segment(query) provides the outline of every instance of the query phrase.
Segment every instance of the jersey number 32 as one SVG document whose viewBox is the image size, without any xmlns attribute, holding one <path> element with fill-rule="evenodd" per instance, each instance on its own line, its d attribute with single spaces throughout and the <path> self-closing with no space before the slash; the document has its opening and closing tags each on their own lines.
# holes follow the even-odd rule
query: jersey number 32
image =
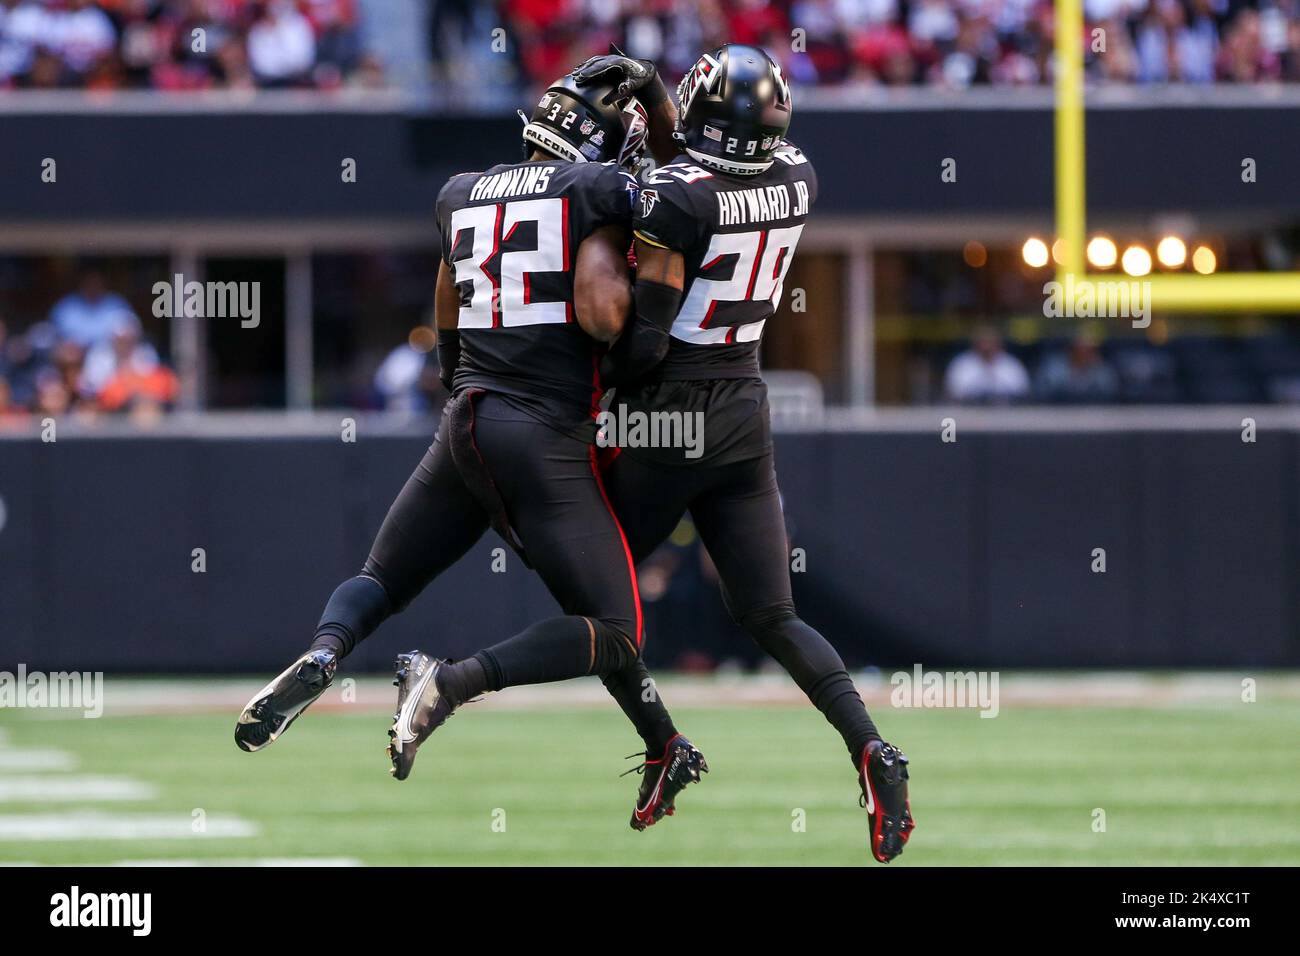
<svg viewBox="0 0 1300 956">
<path fill-rule="evenodd" d="M 568 274 L 571 264 L 568 233 L 568 198 L 556 197 L 462 207 L 451 215 L 452 248 L 456 250 L 462 232 L 472 229 L 473 243 L 467 254 L 452 261 L 456 284 L 471 284 L 469 296 L 462 295 L 458 326 L 463 329 L 572 322 L 571 299 Z M 536 223 L 536 247 L 502 252 L 523 223 Z M 534 293 L 544 291 L 552 301 L 534 301 Z M 549 286 L 545 290 L 533 288 L 539 280 Z"/>
</svg>

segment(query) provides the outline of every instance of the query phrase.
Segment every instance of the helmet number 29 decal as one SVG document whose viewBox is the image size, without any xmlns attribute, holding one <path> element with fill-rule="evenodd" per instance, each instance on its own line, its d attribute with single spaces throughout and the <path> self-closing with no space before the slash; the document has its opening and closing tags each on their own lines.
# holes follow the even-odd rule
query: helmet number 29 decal
<svg viewBox="0 0 1300 956">
<path fill-rule="evenodd" d="M 672 337 L 698 344 L 719 344 L 754 341 L 760 338 L 765 322 L 779 305 L 785 277 L 803 229 L 802 225 L 739 233 L 715 233 L 705 254 L 696 277 L 672 327 Z M 731 266 L 730 275 L 710 278 L 710 273 L 726 271 L 729 259 Z"/>
<path fill-rule="evenodd" d="M 571 304 L 565 301 L 531 301 L 531 275 L 537 273 L 560 273 L 569 271 L 568 200 L 564 196 L 463 207 L 451 214 L 452 250 L 459 250 L 461 233 L 472 229 L 473 240 L 465 254 L 451 262 L 457 285 L 470 284 L 469 296 L 463 294 L 457 326 L 462 329 L 572 322 Z M 536 223 L 536 247 L 502 252 L 502 246 L 510 243 L 521 224 Z"/>
</svg>

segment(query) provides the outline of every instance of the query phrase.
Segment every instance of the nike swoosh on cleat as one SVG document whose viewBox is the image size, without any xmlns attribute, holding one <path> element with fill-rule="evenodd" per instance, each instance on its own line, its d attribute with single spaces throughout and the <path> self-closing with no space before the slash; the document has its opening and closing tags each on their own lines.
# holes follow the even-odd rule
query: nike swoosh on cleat
<svg viewBox="0 0 1300 956">
<path fill-rule="evenodd" d="M 412 730 L 410 722 L 413 710 L 419 703 L 422 698 L 424 689 L 428 683 L 433 677 L 438 668 L 435 666 L 428 669 L 424 675 L 411 691 L 406 700 L 399 715 L 399 724 L 397 728 L 400 740 L 414 741 L 417 737 Z"/>
</svg>

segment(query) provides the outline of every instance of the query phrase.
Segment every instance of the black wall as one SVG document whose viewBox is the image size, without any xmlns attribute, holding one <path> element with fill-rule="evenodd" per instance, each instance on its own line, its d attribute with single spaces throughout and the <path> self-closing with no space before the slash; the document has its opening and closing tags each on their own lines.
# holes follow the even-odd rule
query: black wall
<svg viewBox="0 0 1300 956">
<path fill-rule="evenodd" d="M 49 221 L 247 219 L 427 219 L 438 190 L 451 174 L 519 158 L 519 122 L 511 115 L 493 118 L 366 113 L 86 114 L 0 114 L 0 219 Z M 821 181 L 821 208 L 843 214 L 1050 213 L 1052 209 L 1053 119 L 1048 109 L 800 111 L 791 135 L 816 162 Z M 1090 211 L 1237 211 L 1300 212 L 1291 166 L 1300 151 L 1300 111 L 1281 108 L 1092 109 L 1087 116 L 1088 199 Z M 358 182 L 342 184 L 339 165 L 345 156 L 358 160 Z M 41 161 L 48 156 L 58 161 L 58 183 L 41 183 Z M 940 163 L 949 156 L 958 162 L 956 183 L 940 183 Z M 1241 183 L 1241 160 L 1248 156 L 1257 160 L 1258 181 Z"/>
<path fill-rule="evenodd" d="M 1300 661 L 1296 582 L 1300 580 L 1300 435 L 1271 430 L 1250 445 L 1225 432 L 966 433 L 953 445 L 916 433 L 799 433 L 778 438 L 778 461 L 794 546 L 806 549 L 807 571 L 794 577 L 802 614 L 832 638 L 851 665 L 1122 666 L 1296 666 Z M 56 442 L 0 440 L 0 493 L 8 519 L 0 532 L 0 667 L 134 671 L 267 671 L 307 644 L 324 602 L 336 583 L 356 572 L 385 510 L 427 444 L 423 438 L 370 437 L 351 445 L 329 439 L 61 438 Z M 363 666 L 382 670 L 398 650 L 418 645 L 456 657 L 556 611 L 544 588 L 510 555 L 505 574 L 491 573 L 491 551 L 501 544 L 492 534 L 357 653 Z M 648 608 L 650 663 L 672 661 L 682 647 L 718 641 L 672 627 L 653 605 Z M 1092 549 L 1106 548 L 1107 573 L 1091 572 Z M 191 572 L 191 550 L 206 549 L 207 573 Z"/>
</svg>

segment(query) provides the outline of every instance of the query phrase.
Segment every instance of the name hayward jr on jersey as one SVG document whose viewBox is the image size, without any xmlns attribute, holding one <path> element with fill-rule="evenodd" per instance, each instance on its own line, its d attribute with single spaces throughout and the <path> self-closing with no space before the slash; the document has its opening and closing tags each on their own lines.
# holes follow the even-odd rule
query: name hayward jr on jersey
<svg viewBox="0 0 1300 956">
<path fill-rule="evenodd" d="M 638 239 L 683 253 L 685 278 L 681 308 L 671 326 L 669 351 L 654 377 L 661 383 L 700 381 L 729 382 L 714 387 L 730 392 L 726 401 L 710 400 L 701 445 L 704 459 L 720 463 L 770 448 L 770 426 L 759 376 L 759 346 L 763 330 L 781 302 L 786 275 L 818 191 L 814 167 L 796 146 L 784 142 L 776 148 L 768 170 L 741 178 L 711 170 L 685 154 L 677 161 L 654 170 L 642 187 L 634 223 Z M 618 398 L 630 410 L 650 411 L 669 406 L 698 411 L 699 390 L 674 389 L 670 383 L 653 389 L 621 390 Z M 686 464 L 682 449 L 627 449 L 661 463 Z"/>
</svg>

